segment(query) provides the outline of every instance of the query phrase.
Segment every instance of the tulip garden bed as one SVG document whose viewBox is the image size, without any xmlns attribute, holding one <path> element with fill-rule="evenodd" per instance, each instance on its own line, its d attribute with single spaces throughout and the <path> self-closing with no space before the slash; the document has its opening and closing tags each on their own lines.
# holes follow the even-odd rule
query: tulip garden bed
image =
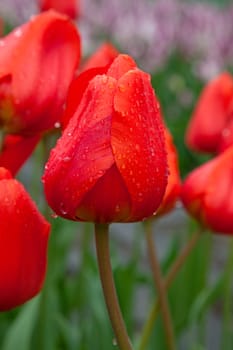
<svg viewBox="0 0 233 350">
<path fill-rule="evenodd" d="M 110 350 L 232 350 L 233 346 L 233 186 L 233 20 L 233 7 L 230 1 L 203 2 L 174 0 L 107 2 L 103 0 L 63 0 L 13 0 L 0 4 L 0 350 Z"/>
</svg>

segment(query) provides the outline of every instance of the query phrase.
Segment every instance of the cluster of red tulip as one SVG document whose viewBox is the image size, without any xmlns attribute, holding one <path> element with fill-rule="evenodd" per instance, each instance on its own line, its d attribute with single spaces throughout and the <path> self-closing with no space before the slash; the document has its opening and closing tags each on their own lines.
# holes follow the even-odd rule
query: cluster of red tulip
<svg viewBox="0 0 233 350">
<path fill-rule="evenodd" d="M 215 157 L 198 168 L 193 171 L 187 178 L 182 187 L 181 197 L 183 202 L 189 213 L 206 227 L 214 231 L 221 233 L 233 233 L 233 203 L 231 195 L 232 191 L 233 167 L 233 77 L 228 73 L 223 73 L 207 84 L 202 93 L 192 116 L 186 135 L 186 141 L 188 146 L 192 149 L 199 152 L 209 153 L 215 156 Z"/>
<path fill-rule="evenodd" d="M 195 150 L 219 153 L 217 157 L 192 172 L 181 186 L 177 155 L 171 136 L 163 121 L 158 101 L 150 82 L 150 76 L 139 69 L 131 57 L 120 53 L 109 44 L 104 44 L 88 61 L 80 63 L 81 52 L 80 37 L 77 27 L 70 18 L 76 18 L 78 11 L 76 7 L 66 7 L 64 1 L 41 1 L 41 8 L 46 11 L 36 16 L 0 40 L 0 128 L 2 138 L 0 156 L 0 215 L 0 274 L 1 278 L 0 299 L 0 310 L 7 310 L 24 303 L 40 291 L 45 277 L 47 248 L 50 225 L 40 213 L 24 187 L 19 181 L 13 178 L 18 172 L 42 138 L 60 126 L 61 134 L 47 161 L 42 181 L 44 185 L 45 197 L 49 205 L 56 214 L 66 219 L 93 222 L 101 226 L 113 222 L 136 222 L 165 214 L 174 207 L 176 200 L 180 197 L 188 211 L 204 225 L 215 231 L 233 232 L 231 189 L 233 169 L 233 78 L 228 74 L 223 74 L 206 87 L 199 101 L 187 133 L 187 144 Z M 58 3 L 57 12 L 49 9 Z"/>
</svg>

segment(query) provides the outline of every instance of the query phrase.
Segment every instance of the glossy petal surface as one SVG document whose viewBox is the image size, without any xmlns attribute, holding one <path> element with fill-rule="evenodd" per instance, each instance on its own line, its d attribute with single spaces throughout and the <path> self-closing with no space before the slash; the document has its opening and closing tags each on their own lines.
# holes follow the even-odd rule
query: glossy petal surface
<svg viewBox="0 0 233 350">
<path fill-rule="evenodd" d="M 37 294 L 40 290 L 44 281 L 47 258 L 47 245 L 50 227 L 49 223 L 43 218 L 22 185 L 16 180 L 9 178 L 9 172 L 4 178 L 0 180 L 0 257 L 0 280 L 1 284 L 0 293 L 0 310 L 3 311 L 13 308 L 27 301 Z"/>
<path fill-rule="evenodd" d="M 47 169 L 44 175 L 45 191 L 48 202 L 57 214 L 72 219 L 76 220 L 76 209 L 86 192 L 90 190 L 101 176 L 113 165 L 114 161 L 110 144 L 110 136 L 112 113 L 113 99 L 116 87 L 116 83 L 114 79 L 106 76 L 96 76 L 89 84 L 76 113 L 69 123 L 62 136 L 58 142 L 56 148 L 52 152 L 49 160 L 46 166 Z M 56 194 L 53 189 L 56 186 Z"/>
<path fill-rule="evenodd" d="M 221 138 L 221 134 L 225 127 L 228 121 L 229 114 L 233 100 L 233 79 L 230 74 L 224 73 L 206 85 L 200 97 L 189 124 L 186 135 L 186 141 L 188 146 L 193 149 L 199 151 L 212 153 L 217 151 L 219 143 Z"/>
<path fill-rule="evenodd" d="M 62 112 L 69 85 L 72 80 L 80 58 L 80 40 L 79 35 L 75 27 L 67 17 L 52 11 L 49 11 L 35 17 L 27 23 L 13 31 L 10 35 L 3 39 L 1 49 L 3 52 L 0 61 L 0 77 L 10 77 L 8 88 L 5 98 L 11 102 L 11 113 L 8 113 L 9 107 L 5 111 L 5 106 L 1 107 L 0 114 L 5 130 L 10 133 L 14 132 L 28 134 L 42 131 L 53 127 L 55 122 L 59 120 Z M 2 89 L 4 88 L 0 87 L 0 98 L 3 94 Z"/>
<path fill-rule="evenodd" d="M 226 151 L 221 154 L 214 159 L 206 163 L 195 170 L 188 176 L 183 185 L 181 195 L 184 205 L 191 214 L 204 225 L 216 232 L 223 233 L 233 233 L 233 223 L 232 219 L 233 211 L 233 202 L 232 198 L 233 184 L 233 147 L 229 147 Z"/>
<path fill-rule="evenodd" d="M 41 135 L 37 135 L 29 137 L 25 137 L 18 135 L 7 135 L 4 140 L 1 153 L 0 151 L 0 167 L 5 167 L 9 169 L 14 177 L 26 161 L 30 156 L 41 139 Z"/>
<path fill-rule="evenodd" d="M 161 119 L 159 106 L 155 98 L 153 90 L 150 84 L 149 76 L 139 70 L 131 70 L 120 78 L 118 82 L 118 88 L 114 100 L 114 108 L 115 112 L 113 116 L 112 127 L 112 136 L 111 143 L 116 164 L 123 178 L 130 195 L 132 203 L 132 209 L 129 221 L 136 221 L 153 214 L 157 209 L 164 194 L 167 183 L 167 179 L 164 175 L 167 168 L 164 139 L 164 131 Z"/>
</svg>

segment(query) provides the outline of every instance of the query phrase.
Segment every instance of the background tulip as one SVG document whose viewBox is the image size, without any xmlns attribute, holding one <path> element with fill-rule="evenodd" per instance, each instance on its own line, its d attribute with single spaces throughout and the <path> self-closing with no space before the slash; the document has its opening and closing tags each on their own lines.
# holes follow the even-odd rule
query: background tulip
<svg viewBox="0 0 233 350">
<path fill-rule="evenodd" d="M 75 27 L 68 18 L 53 11 L 49 11 L 37 16 L 36 16 L 24 25 L 18 28 L 1 40 L 0 71 L 0 125 L 6 133 L 33 134 L 52 128 L 61 116 L 69 85 L 72 80 L 80 58 L 80 39 L 79 34 Z"/>
<path fill-rule="evenodd" d="M 53 9 L 59 12 L 68 16 L 73 19 L 75 19 L 79 16 L 80 12 L 79 0 L 39 0 L 39 6 L 41 11 L 46 11 L 50 9 Z"/>
<path fill-rule="evenodd" d="M 151 86 L 149 75 L 138 69 L 135 63 L 129 56 L 119 55 L 114 61 L 106 74 L 96 76 L 89 83 L 73 117 L 72 117 L 57 144 L 52 151 L 43 176 L 46 197 L 50 206 L 59 215 L 69 219 L 100 222 L 121 222 L 138 221 L 152 215 L 157 209 L 161 202 L 167 183 L 167 163 L 164 138 L 164 128 L 157 99 Z"/>
<path fill-rule="evenodd" d="M 169 171 L 168 174 L 168 182 L 164 196 L 161 204 L 156 214 L 156 216 L 165 214 L 171 210 L 175 205 L 179 197 L 181 186 L 181 181 L 179 171 L 178 156 L 176 148 L 173 142 L 173 139 L 171 134 L 168 128 L 166 126 L 165 129 L 165 138 L 167 154 L 168 166 Z"/>
<path fill-rule="evenodd" d="M 113 61 L 117 56 L 119 54 L 115 47 L 111 44 L 107 42 L 106 42 L 100 46 L 83 64 L 81 68 L 81 72 L 82 71 L 92 68 L 99 67 L 104 67 L 111 64 Z"/>
<path fill-rule="evenodd" d="M 233 233 L 233 202 L 232 198 L 233 184 L 233 147 L 229 147 L 226 151 L 222 153 L 217 157 L 201 166 L 188 175 L 182 187 L 181 194 L 181 198 L 185 207 L 191 215 L 208 228 L 214 231 L 226 233 Z"/>
<path fill-rule="evenodd" d="M 47 245 L 50 229 L 50 225 L 39 212 L 36 206 L 22 185 L 16 180 L 12 178 L 10 172 L 4 168 L 0 168 L 0 282 L 1 286 L 0 291 L 0 309 L 1 311 L 10 309 L 20 305 L 33 297 L 40 291 L 45 277 L 47 254 Z"/>
<path fill-rule="evenodd" d="M 233 77 L 228 73 L 223 73 L 217 77 L 206 85 L 198 101 L 187 130 L 186 135 L 186 142 L 189 147 L 197 151 L 216 153 L 217 152 L 221 139 L 221 135 L 224 129 L 226 128 L 229 121 L 230 114 L 233 108 Z"/>
<path fill-rule="evenodd" d="M 30 156 L 39 142 L 41 138 L 40 134 L 37 135 L 34 135 L 29 137 L 25 137 L 18 135 L 6 135 L 4 138 L 0 155 L 0 167 L 4 167 L 10 170 L 11 173 L 14 177 L 26 161 Z"/>
<path fill-rule="evenodd" d="M 118 54 L 116 49 L 109 43 L 105 43 L 85 62 L 81 69 L 81 73 L 74 79 L 70 85 L 68 96 L 66 102 L 66 109 L 65 113 L 61 116 L 61 122 L 63 129 L 65 128 L 68 123 L 69 119 L 73 116 L 80 102 L 84 92 L 89 84 L 89 81 L 97 75 L 107 73 L 108 70 L 111 64 Z"/>
</svg>

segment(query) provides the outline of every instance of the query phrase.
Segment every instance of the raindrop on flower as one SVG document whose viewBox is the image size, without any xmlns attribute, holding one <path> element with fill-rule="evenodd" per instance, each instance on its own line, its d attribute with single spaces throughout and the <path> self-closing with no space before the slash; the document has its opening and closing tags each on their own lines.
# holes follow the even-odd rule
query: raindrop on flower
<svg viewBox="0 0 233 350">
<path fill-rule="evenodd" d="M 71 159 L 71 157 L 67 157 L 69 156 L 63 158 L 64 163 L 65 162 L 69 162 Z"/>
<path fill-rule="evenodd" d="M 55 122 L 54 127 L 56 128 L 60 128 L 61 126 L 60 122 Z"/>
<path fill-rule="evenodd" d="M 19 36 L 20 38 L 22 34 L 22 30 L 19 28 L 20 29 L 16 29 L 14 32 L 14 35 L 19 38 Z"/>
</svg>

